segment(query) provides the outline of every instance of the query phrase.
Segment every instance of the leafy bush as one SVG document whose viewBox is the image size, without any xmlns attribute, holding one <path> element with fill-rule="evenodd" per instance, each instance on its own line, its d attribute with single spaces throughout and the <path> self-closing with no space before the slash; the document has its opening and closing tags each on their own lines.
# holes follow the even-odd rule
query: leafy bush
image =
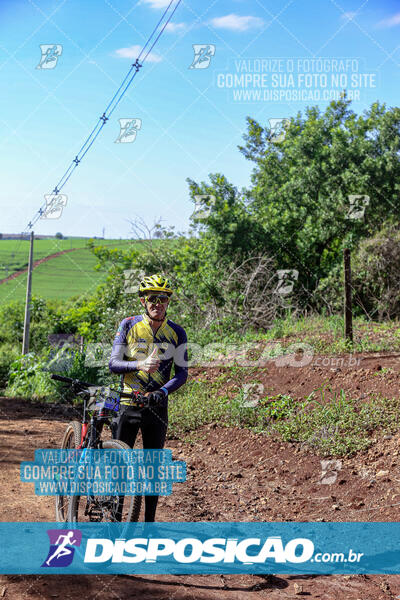
<svg viewBox="0 0 400 600">
<path fill-rule="evenodd" d="M 44 348 L 48 347 L 48 335 L 52 333 L 62 333 L 63 312 L 65 309 L 65 303 L 61 301 L 49 300 L 33 296 L 31 302 L 30 346 L 30 349 L 35 352 L 39 351 Z M 0 306 L 0 345 L 6 343 L 11 344 L 15 347 L 22 348 L 25 307 L 25 302 L 21 301 L 14 301 Z"/>
<path fill-rule="evenodd" d="M 396 227 L 386 227 L 371 238 L 362 241 L 353 261 L 353 276 L 352 281 L 354 289 L 354 300 L 369 317 L 379 321 L 400 317 L 400 281 L 399 277 L 400 267 L 400 229 Z"/>
<path fill-rule="evenodd" d="M 55 394 L 56 388 L 55 384 L 50 378 L 50 374 L 46 369 L 47 364 L 46 360 L 38 356 L 33 353 L 29 353 L 19 358 L 10 365 L 8 386 L 5 392 L 7 396 L 20 396 L 27 397 L 31 399 L 42 399 Z"/>
<path fill-rule="evenodd" d="M 10 396 L 22 396 L 34 399 L 38 399 L 66 401 L 72 400 L 75 396 L 69 387 L 65 384 L 51 379 L 51 374 L 56 373 L 90 383 L 107 385 L 115 382 L 109 373 L 95 367 L 86 366 L 86 354 L 72 348 L 64 348 L 55 353 L 53 348 L 39 354 L 31 353 L 20 357 L 10 365 L 8 386 L 4 393 Z"/>
<path fill-rule="evenodd" d="M 352 254 L 352 290 L 354 313 L 360 315 L 365 315 L 370 319 L 381 321 L 400 317 L 400 282 L 398 274 L 400 270 L 400 231 L 398 227 L 387 225 L 374 236 L 360 242 L 358 249 Z M 326 278 L 321 281 L 315 295 L 319 308 L 327 307 L 330 313 L 343 309 L 344 281 L 343 265 L 337 265 Z"/>
<path fill-rule="evenodd" d="M 0 307 L 0 388 L 5 387 L 9 369 L 14 361 L 21 355 L 23 334 L 25 304 L 21 301 L 13 301 Z M 54 333 L 74 333 L 74 329 L 70 330 L 63 328 L 65 304 L 60 301 L 47 301 L 41 298 L 33 297 L 31 311 L 30 340 L 30 348 L 33 357 L 49 350 L 48 335 Z"/>
<path fill-rule="evenodd" d="M 14 301 L 0 306 L 0 344 L 8 343 L 16 346 L 20 343 L 22 347 L 22 341 L 24 321 L 24 303 L 20 301 Z"/>
<path fill-rule="evenodd" d="M 8 375 L 11 364 L 18 358 L 20 354 L 20 350 L 16 348 L 15 344 L 8 343 L 0 345 L 0 390 L 6 387 L 8 379 Z"/>
</svg>

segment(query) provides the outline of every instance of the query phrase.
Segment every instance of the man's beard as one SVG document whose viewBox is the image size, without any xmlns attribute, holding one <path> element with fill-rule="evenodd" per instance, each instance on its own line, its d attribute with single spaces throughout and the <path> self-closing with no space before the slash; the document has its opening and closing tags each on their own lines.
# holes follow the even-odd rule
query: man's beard
<svg viewBox="0 0 400 600">
<path fill-rule="evenodd" d="M 166 312 L 165 312 L 163 317 L 161 318 L 152 317 L 149 312 L 146 305 L 146 313 L 149 318 L 149 319 L 153 320 L 157 322 L 163 322 L 166 316 Z"/>
</svg>

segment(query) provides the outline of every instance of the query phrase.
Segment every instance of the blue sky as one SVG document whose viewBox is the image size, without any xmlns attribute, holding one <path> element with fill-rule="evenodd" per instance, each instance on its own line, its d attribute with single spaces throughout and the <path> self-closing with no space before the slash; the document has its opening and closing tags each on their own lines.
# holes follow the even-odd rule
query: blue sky
<svg viewBox="0 0 400 600">
<path fill-rule="evenodd" d="M 97 140 L 62 191 L 68 199 L 59 219 L 40 219 L 35 226 L 35 234 L 100 235 L 104 226 L 107 238 L 131 236 L 130 221 L 141 217 L 150 227 L 156 218 L 182 231 L 187 230 L 193 207 L 185 178 L 207 180 L 209 173 L 220 172 L 240 188 L 248 185 L 252 167 L 238 151 L 248 114 L 267 126 L 269 119 L 288 118 L 312 103 L 327 107 L 323 94 L 340 93 L 331 71 L 338 68 L 354 95 L 353 110 L 361 112 L 377 99 L 391 106 L 398 104 L 400 68 L 400 3 L 389 0 L 287 0 L 182 0 L 171 22 Z M 2 156 L 1 217 L 1 232 L 22 232 L 68 166 L 110 100 L 168 3 L 164 0 L 0 0 L 0 75 L 3 91 L 0 98 L 0 140 Z M 120 131 L 119 119 L 141 119 L 141 127 L 132 143 L 115 143 Z M 61 44 L 63 50 L 53 69 L 38 69 L 43 44 Z M 210 46 L 212 54 L 207 68 L 190 68 L 194 58 L 193 44 Z M 248 74 L 247 83 L 239 76 Z"/>
</svg>

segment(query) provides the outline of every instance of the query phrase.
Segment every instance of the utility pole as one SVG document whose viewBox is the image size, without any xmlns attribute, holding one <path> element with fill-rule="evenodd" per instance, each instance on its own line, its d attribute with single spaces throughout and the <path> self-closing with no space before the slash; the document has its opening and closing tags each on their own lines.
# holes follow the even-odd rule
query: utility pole
<svg viewBox="0 0 400 600">
<path fill-rule="evenodd" d="M 351 282 L 351 270 L 350 255 L 350 251 L 347 247 L 344 251 L 344 276 L 345 282 L 344 304 L 345 332 L 345 338 L 353 342 L 352 312 L 352 305 Z"/>
<path fill-rule="evenodd" d="M 31 284 L 32 280 L 33 258 L 33 249 L 34 233 L 35 232 L 31 231 L 30 236 L 30 242 L 29 261 L 27 281 L 26 301 L 23 337 L 22 354 L 27 354 L 29 351 L 29 341 L 30 321 L 31 299 Z"/>
</svg>

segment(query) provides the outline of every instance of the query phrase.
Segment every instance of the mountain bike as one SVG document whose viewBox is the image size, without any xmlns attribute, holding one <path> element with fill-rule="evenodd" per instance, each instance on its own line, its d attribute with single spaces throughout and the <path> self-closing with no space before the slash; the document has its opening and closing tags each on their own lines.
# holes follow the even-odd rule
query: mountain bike
<svg viewBox="0 0 400 600">
<path fill-rule="evenodd" d="M 110 427 L 112 418 L 119 413 L 120 398 L 130 398 L 130 403 L 138 412 L 149 406 L 148 397 L 138 392 L 126 393 L 111 389 L 92 385 L 75 379 L 53 374 L 52 379 L 69 384 L 74 393 L 83 397 L 83 414 L 82 423 L 75 421 L 68 423 L 62 442 L 62 449 L 90 450 L 95 449 L 131 450 L 129 445 L 119 440 L 102 440 L 101 436 L 105 425 Z M 83 521 L 96 522 L 104 521 L 108 522 L 121 521 L 133 522 L 139 520 L 142 503 L 142 495 L 128 496 L 104 496 L 88 494 L 87 496 L 56 496 L 56 515 L 57 521 L 79 522 Z"/>
</svg>

